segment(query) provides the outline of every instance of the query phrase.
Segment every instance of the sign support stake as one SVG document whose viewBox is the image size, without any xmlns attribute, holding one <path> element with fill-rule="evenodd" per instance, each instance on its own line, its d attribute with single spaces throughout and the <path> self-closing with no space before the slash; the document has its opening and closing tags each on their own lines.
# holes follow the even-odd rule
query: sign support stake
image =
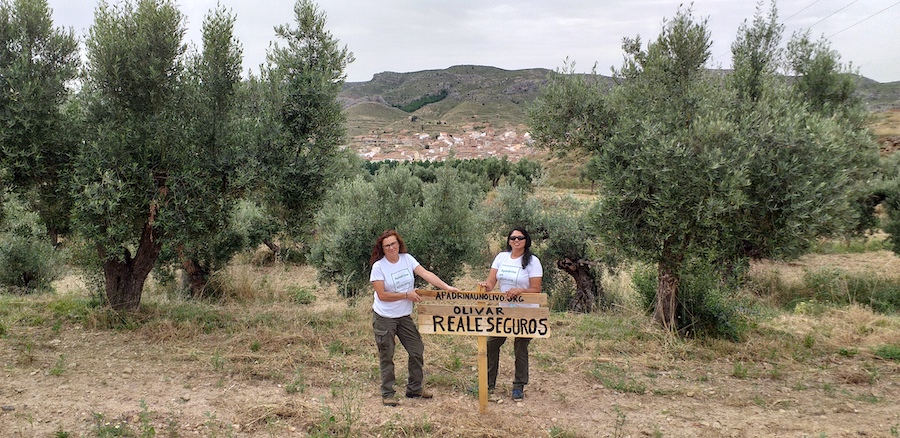
<svg viewBox="0 0 900 438">
<path fill-rule="evenodd" d="M 488 399 L 487 364 L 487 336 L 477 336 L 477 352 L 478 382 L 479 407 L 482 414 L 487 412 Z M 477 288 L 477 292 L 484 292 L 484 287 L 478 284 Z"/>
<path fill-rule="evenodd" d="M 477 336 L 478 355 L 477 359 L 478 363 L 478 378 L 479 382 L 478 389 L 480 413 L 487 413 L 488 398 L 487 377 L 487 336 Z"/>
</svg>

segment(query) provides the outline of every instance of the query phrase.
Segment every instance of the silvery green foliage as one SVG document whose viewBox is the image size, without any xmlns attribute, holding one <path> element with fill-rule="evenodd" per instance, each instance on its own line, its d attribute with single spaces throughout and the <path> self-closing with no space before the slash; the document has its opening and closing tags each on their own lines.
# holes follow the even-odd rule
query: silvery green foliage
<svg viewBox="0 0 900 438">
<path fill-rule="evenodd" d="M 265 197 L 290 236 L 302 237 L 309 232 L 313 217 L 327 191 L 339 178 L 344 159 L 338 151 L 345 138 L 345 118 L 337 98 L 345 79 L 345 69 L 354 59 L 353 54 L 326 29 L 326 15 L 311 0 L 297 0 L 294 7 L 294 23 L 275 27 L 277 39 L 268 49 L 266 66 L 262 66 L 262 76 L 268 88 L 266 96 L 270 107 L 267 111 L 276 121 L 275 125 L 261 126 L 262 129 L 274 129 L 274 133 L 259 133 L 265 142 L 258 145 L 258 160 L 268 171 L 260 176 L 265 179 Z"/>
<path fill-rule="evenodd" d="M 27 209 L 17 196 L 5 194 L 0 199 L 4 205 L 4 214 L 0 219 L 0 291 L 9 290 L 15 292 L 26 293 L 50 289 L 52 281 L 58 278 L 61 273 L 62 262 L 61 257 L 46 238 L 46 231 L 37 214 Z"/>
<path fill-rule="evenodd" d="M 425 267 L 449 283 L 463 274 L 464 265 L 477 266 L 482 260 L 482 251 L 485 247 L 485 235 L 481 218 L 477 215 L 478 205 L 484 196 L 480 188 L 462 178 L 458 170 L 451 168 L 437 169 L 435 182 L 423 185 L 423 202 L 420 208 L 415 209 L 405 236 L 411 251 Z"/>
<path fill-rule="evenodd" d="M 78 137 L 74 115 L 64 109 L 71 94 L 79 63 L 78 41 L 72 29 L 54 28 L 50 11 L 46 0 L 0 0 L 0 99 L 0 181 L 13 187 L 21 193 L 29 192 L 28 197 L 31 208 L 37 211 L 56 244 L 55 236 L 68 231 L 71 202 L 69 191 L 72 160 Z"/>
<path fill-rule="evenodd" d="M 135 310 L 140 304 L 144 281 L 156 262 L 163 245 L 176 227 L 193 218 L 186 213 L 195 202 L 190 193 L 172 188 L 179 182 L 194 178 L 195 164 L 206 158 L 191 155 L 186 139 L 190 138 L 190 127 L 185 127 L 181 93 L 184 76 L 184 16 L 170 0 L 134 0 L 112 6 L 102 1 L 95 11 L 95 19 L 86 42 L 87 63 L 80 97 L 84 110 L 85 139 L 80 145 L 75 164 L 73 187 L 76 200 L 73 218 L 75 230 L 98 251 L 105 272 L 107 300 L 116 310 Z"/>
<path fill-rule="evenodd" d="M 803 81 L 788 82 L 775 73 L 787 62 L 779 51 L 772 52 L 780 34 L 776 18 L 759 18 L 749 27 L 743 28 L 734 48 L 735 72 L 729 75 L 707 70 L 710 42 L 706 21 L 695 21 L 690 8 L 667 20 L 659 37 L 645 46 L 638 37 L 624 39 L 625 63 L 614 72 L 618 85 L 607 91 L 599 79 L 571 74 L 574 66 L 552 76 L 545 93 L 531 112 L 537 141 L 555 148 L 579 148 L 590 152 L 600 194 L 593 225 L 605 245 L 635 259 L 659 266 L 655 319 L 666 327 L 675 328 L 679 274 L 691 259 L 715 260 L 728 273 L 730 267 L 749 257 L 791 258 L 801 255 L 816 237 L 848 230 L 858 222 L 859 180 L 868 181 L 877 149 L 855 115 L 859 104 L 842 92 L 821 96 L 811 75 L 840 77 L 839 64 L 815 61 L 835 55 L 826 49 L 796 50 L 795 69 L 810 65 L 802 59 L 814 59 Z M 836 111 L 843 105 L 854 107 L 853 111 Z"/>
<path fill-rule="evenodd" d="M 482 224 L 475 212 L 477 204 L 483 196 L 482 192 L 462 179 L 454 169 L 440 169 L 434 183 L 424 183 L 413 175 L 407 166 L 383 169 L 371 179 L 361 176 L 338 184 L 325 199 L 324 207 L 317 212 L 315 219 L 317 234 L 311 246 L 310 263 L 318 269 L 320 280 L 337 285 L 342 296 L 351 297 L 371 290 L 368 280 L 370 271 L 369 261 L 375 241 L 384 230 L 395 229 L 402 235 L 409 251 L 424 266 L 450 284 L 461 273 L 465 264 L 481 260 L 481 251 L 486 245 Z"/>
</svg>

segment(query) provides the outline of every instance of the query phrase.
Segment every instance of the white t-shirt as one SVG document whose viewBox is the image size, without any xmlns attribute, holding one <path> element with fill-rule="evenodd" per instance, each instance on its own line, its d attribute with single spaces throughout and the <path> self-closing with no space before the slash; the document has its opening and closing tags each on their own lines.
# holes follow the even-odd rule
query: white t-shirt
<svg viewBox="0 0 900 438">
<path fill-rule="evenodd" d="M 501 252 L 495 258 L 491 266 L 492 269 L 497 269 L 497 282 L 500 292 L 505 292 L 512 288 L 526 288 L 530 287 L 530 278 L 541 277 L 543 273 L 541 264 L 539 260 L 536 256 L 532 255 L 529 263 L 526 268 L 522 268 L 522 262 L 521 257 L 517 258 L 511 258 L 511 252 Z"/>
<path fill-rule="evenodd" d="M 384 281 L 384 290 L 388 292 L 401 293 L 413 291 L 415 287 L 414 280 L 415 276 L 414 269 L 421 264 L 415 258 L 407 253 L 400 253 L 398 263 L 392 263 L 384 257 L 373 264 L 369 282 Z M 407 299 L 388 302 L 380 301 L 376 291 L 373 306 L 373 310 L 381 316 L 388 318 L 397 318 L 410 315 L 413 309 L 413 302 Z"/>
</svg>

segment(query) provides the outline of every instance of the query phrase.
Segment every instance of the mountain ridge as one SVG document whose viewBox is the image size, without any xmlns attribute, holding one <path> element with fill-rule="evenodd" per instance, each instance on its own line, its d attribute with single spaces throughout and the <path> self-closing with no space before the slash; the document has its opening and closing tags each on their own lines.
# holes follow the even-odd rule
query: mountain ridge
<svg viewBox="0 0 900 438">
<path fill-rule="evenodd" d="M 338 96 L 346 117 L 349 145 L 369 159 L 442 159 L 464 153 L 476 157 L 505 155 L 514 160 L 530 153 L 530 140 L 527 135 L 527 111 L 529 104 L 536 99 L 552 70 L 540 68 L 509 70 L 488 66 L 458 65 L 447 68 L 403 73 L 386 71 L 374 75 L 372 80 L 361 82 L 346 82 Z M 900 109 L 900 82 L 881 83 L 858 75 L 857 92 L 872 112 Z M 613 85 L 613 78 L 600 75 L 601 79 Z"/>
<path fill-rule="evenodd" d="M 552 70 L 540 68 L 509 70 L 489 66 L 467 65 L 458 65 L 447 68 L 403 73 L 387 71 L 375 74 L 371 80 L 362 82 L 346 82 L 338 96 L 352 126 L 357 119 L 370 123 L 356 123 L 360 128 L 349 128 L 351 136 L 366 133 L 366 128 L 374 127 L 370 122 L 374 118 L 386 123 L 388 127 L 410 117 L 450 126 L 458 126 L 479 119 L 495 126 L 514 126 L 525 123 L 527 107 L 539 94 L 541 87 Z M 881 83 L 859 75 L 857 92 L 872 111 L 879 111 L 900 108 L 900 81 Z M 388 114 L 380 114 L 371 107 L 354 110 L 355 106 L 364 103 L 372 103 L 393 108 L 400 108 L 419 100 L 443 93 L 444 97 L 402 114 L 391 110 Z M 600 75 L 603 80 L 613 83 L 612 77 Z M 467 104 L 464 111 L 456 106 Z"/>
</svg>

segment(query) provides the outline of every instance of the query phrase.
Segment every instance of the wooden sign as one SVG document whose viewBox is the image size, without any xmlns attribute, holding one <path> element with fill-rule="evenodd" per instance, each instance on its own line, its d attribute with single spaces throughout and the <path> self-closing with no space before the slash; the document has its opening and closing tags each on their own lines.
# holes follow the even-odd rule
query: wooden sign
<svg viewBox="0 0 900 438">
<path fill-rule="evenodd" d="M 546 306 L 548 299 L 546 294 L 542 293 L 530 293 L 522 294 L 511 299 L 506 298 L 505 293 L 499 292 L 462 291 L 452 292 L 440 290 L 433 290 L 417 289 L 414 291 L 426 301 L 447 302 L 474 301 L 490 305 L 527 304 L 533 304 Z"/>
<path fill-rule="evenodd" d="M 487 381 L 487 336 L 537 338 L 549 338 L 549 309 L 545 307 L 547 303 L 547 295 L 541 293 L 523 294 L 508 300 L 503 292 L 486 292 L 479 287 L 478 291 L 466 291 L 414 290 L 420 297 L 434 304 L 418 304 L 418 328 L 420 333 L 429 334 L 473 335 L 477 337 L 478 388 L 480 412 L 485 413 L 487 409 L 488 398 Z"/>
<path fill-rule="evenodd" d="M 421 334 L 441 334 L 487 336 L 538 338 L 549 338 L 549 309 L 542 307 L 519 307 L 472 305 L 451 305 L 419 304 L 418 309 L 418 327 Z"/>
</svg>

